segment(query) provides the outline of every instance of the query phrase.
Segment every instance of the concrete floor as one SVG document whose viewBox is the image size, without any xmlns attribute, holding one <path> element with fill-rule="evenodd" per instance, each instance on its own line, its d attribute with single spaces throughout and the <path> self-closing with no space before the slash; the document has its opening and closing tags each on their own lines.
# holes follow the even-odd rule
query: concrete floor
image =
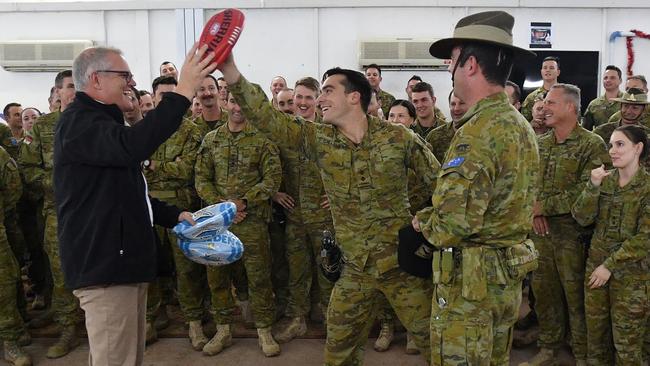
<svg viewBox="0 0 650 366">
<path fill-rule="evenodd" d="M 234 365 L 241 366 L 253 365 L 258 366 L 283 366 L 290 365 L 311 366 L 322 365 L 324 345 L 324 339 L 298 339 L 282 346 L 282 355 L 272 358 L 265 358 L 257 346 L 257 338 L 236 338 L 232 346 L 216 356 L 210 357 L 204 356 L 191 348 L 188 340 L 184 338 L 163 338 L 146 348 L 144 365 L 167 366 Z M 379 353 L 372 349 L 374 338 L 369 339 L 366 348 L 364 364 L 376 366 L 426 366 L 425 361 L 419 355 L 408 355 L 404 354 L 405 340 L 405 333 L 398 333 L 391 348 L 387 352 Z M 87 341 L 67 356 L 57 360 L 49 360 L 45 357 L 46 349 L 55 342 L 55 338 L 38 338 L 30 345 L 24 349 L 32 355 L 35 365 L 62 366 L 68 366 L 87 365 L 88 351 Z M 531 358 L 538 351 L 534 345 L 521 349 L 513 349 L 510 365 L 516 365 Z M 569 351 L 563 350 L 560 359 L 561 365 L 574 365 Z M 0 365 L 6 364 L 0 360 Z"/>
</svg>

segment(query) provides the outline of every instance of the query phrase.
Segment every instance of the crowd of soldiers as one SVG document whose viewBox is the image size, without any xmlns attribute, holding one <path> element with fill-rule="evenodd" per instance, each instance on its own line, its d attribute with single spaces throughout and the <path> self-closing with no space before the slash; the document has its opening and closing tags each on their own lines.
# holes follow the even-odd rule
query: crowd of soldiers
<svg viewBox="0 0 650 366">
<path fill-rule="evenodd" d="M 372 241 L 355 235 L 359 227 L 374 234 L 378 243 L 392 242 L 381 236 L 397 232 L 401 226 L 385 218 L 403 206 L 423 224 L 434 225 L 422 215 L 435 201 L 436 177 L 464 163 L 449 149 L 457 131 L 479 135 L 465 124 L 468 117 L 486 105 L 470 105 L 452 91 L 448 96 L 450 121 L 437 106 L 433 87 L 417 75 L 410 77 L 402 100 L 381 89 L 382 71 L 379 65 L 368 65 L 364 71 L 373 93 L 368 107 L 370 133 L 381 132 L 383 123 L 400 124 L 420 137 L 413 141 L 380 140 L 377 152 L 386 164 L 381 169 L 399 168 L 399 158 L 383 145 L 404 144 L 412 160 L 407 181 L 390 183 L 408 187 L 408 204 L 397 192 L 383 191 L 385 202 L 370 200 L 360 207 L 345 203 L 348 192 L 356 189 L 362 203 L 370 168 L 333 153 L 311 160 L 312 143 L 338 145 L 352 142 L 317 129 L 331 105 L 316 100 L 331 87 L 310 76 L 300 78 L 291 89 L 283 76 L 276 76 L 270 82 L 270 102 L 261 87 L 240 76 L 229 83 L 226 77 L 206 76 L 178 131 L 141 165 L 151 196 L 192 211 L 228 199 L 238 207 L 232 231 L 244 242 L 245 252 L 243 259 L 227 266 L 207 267 L 188 260 L 182 253 L 171 230 L 156 226 L 159 242 L 158 279 L 149 286 L 147 309 L 147 344 L 157 340 L 157 332 L 169 325 L 167 306 L 178 300 L 193 349 L 213 356 L 232 344 L 232 327 L 238 306 L 243 318 L 257 328 L 261 350 L 267 357 L 280 354 L 280 345 L 306 333 L 308 321 L 328 322 L 328 349 L 340 352 L 326 355 L 326 360 L 359 360 L 359 350 L 339 348 L 336 341 L 365 334 L 369 318 L 378 318 L 381 330 L 373 348 L 379 352 L 389 349 L 398 319 L 408 325 L 406 353 L 430 356 L 429 332 L 437 323 L 416 324 L 403 316 L 431 312 L 431 306 L 445 308 L 430 292 L 410 290 L 430 287 L 430 279 L 410 280 L 409 288 L 391 288 L 391 281 L 371 285 L 385 293 L 396 293 L 390 298 L 368 296 L 363 286 L 342 288 L 332 295 L 333 284 L 320 271 L 322 231 L 336 231 L 347 267 L 364 270 L 367 261 L 379 275 L 395 268 L 392 257 L 382 257 L 383 248 L 367 249 Z M 638 364 L 650 354 L 650 338 L 644 342 L 648 316 L 648 251 L 650 227 L 650 182 L 643 168 L 625 187 L 603 177 L 624 175 L 606 148 L 624 126 L 637 126 L 647 133 L 650 123 L 647 81 L 643 75 L 627 76 L 623 92 L 621 69 L 607 65 L 602 78 L 605 94 L 590 103 L 581 117 L 579 88 L 560 82 L 560 58 L 546 57 L 540 68 L 543 84 L 522 101 L 519 85 L 508 81 L 503 97 L 526 118 L 536 135 L 540 162 L 530 237 L 539 254 L 539 267 L 532 273 L 528 298 L 532 311 L 516 325 L 521 330 L 539 322 L 539 336 L 514 339 L 517 346 L 537 341 L 541 351 L 528 363 L 532 365 L 554 364 L 560 346 L 568 342 L 578 365 Z M 0 124 L 0 182 L 2 217 L 0 228 L 0 336 L 4 342 L 5 359 L 17 365 L 31 364 L 22 347 L 32 342 L 27 328 L 40 328 L 54 321 L 61 328 L 59 340 L 47 350 L 47 358 L 63 357 L 80 344 L 76 325 L 81 321 L 79 302 L 65 286 L 58 253 L 57 220 L 52 182 L 54 127 L 61 113 L 74 101 L 75 91 L 71 69 L 58 73 L 50 96 L 50 113 L 43 115 L 36 109 L 9 102 L 3 112 L 8 126 Z M 131 95 L 137 108 L 124 114 L 125 126 L 134 126 L 161 101 L 163 94 L 175 90 L 178 74 L 174 63 L 164 61 L 150 91 L 133 89 Z M 324 187 L 323 172 L 314 160 L 325 161 L 338 169 L 354 170 L 354 178 L 334 177 L 339 187 Z M 421 148 L 444 164 L 440 173 L 426 164 Z M 202 329 L 207 317 L 214 321 L 217 332 L 210 340 Z M 456 153 L 482 147 L 462 144 L 454 146 Z M 445 364 L 463 364 L 446 354 L 438 360 Z M 436 275 L 436 258 L 444 264 L 445 252 L 432 258 Z M 28 310 L 48 309 L 32 319 Z M 365 153 L 368 141 L 353 141 Z M 647 164 L 646 153 L 639 153 L 642 166 Z M 362 217 L 373 217 L 372 223 L 360 223 Z M 474 203 L 466 210 L 485 210 Z M 354 304 L 354 309 L 343 309 L 341 303 Z M 472 174 L 458 168 L 455 174 Z M 337 307 L 327 309 L 331 298 Z M 25 277 L 31 285 L 23 288 Z M 478 328 L 475 341 L 481 342 Z"/>
</svg>

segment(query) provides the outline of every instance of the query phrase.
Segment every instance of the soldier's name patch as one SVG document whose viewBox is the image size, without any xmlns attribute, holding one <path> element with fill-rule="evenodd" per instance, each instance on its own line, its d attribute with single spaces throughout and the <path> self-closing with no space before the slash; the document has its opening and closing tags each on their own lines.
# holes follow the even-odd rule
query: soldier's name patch
<svg viewBox="0 0 650 366">
<path fill-rule="evenodd" d="M 446 162 L 442 168 L 444 169 L 461 166 L 465 159 L 464 157 L 456 157 Z"/>
<path fill-rule="evenodd" d="M 470 145 L 465 143 L 461 143 L 456 146 L 456 151 L 460 153 L 468 152 L 470 149 Z"/>
</svg>

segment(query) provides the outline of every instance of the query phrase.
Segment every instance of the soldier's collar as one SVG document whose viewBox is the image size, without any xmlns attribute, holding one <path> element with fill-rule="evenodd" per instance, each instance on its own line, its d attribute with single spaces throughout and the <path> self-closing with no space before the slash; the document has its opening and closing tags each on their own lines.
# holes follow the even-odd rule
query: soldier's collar
<svg viewBox="0 0 650 366">
<path fill-rule="evenodd" d="M 466 122 L 472 118 L 477 114 L 485 109 L 489 108 L 495 105 L 505 103 L 509 104 L 508 95 L 503 91 L 491 95 L 486 97 L 482 99 L 469 109 L 462 118 L 458 120 L 457 124 L 458 128 L 462 127 Z"/>
</svg>

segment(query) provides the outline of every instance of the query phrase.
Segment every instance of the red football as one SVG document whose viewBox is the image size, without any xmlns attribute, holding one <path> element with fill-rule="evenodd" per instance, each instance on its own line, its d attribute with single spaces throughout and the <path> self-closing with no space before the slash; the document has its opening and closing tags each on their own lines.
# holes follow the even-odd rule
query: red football
<svg viewBox="0 0 650 366">
<path fill-rule="evenodd" d="M 244 22 L 244 14 L 238 9 L 229 8 L 222 11 L 211 17 L 204 27 L 199 42 L 199 48 L 207 43 L 208 47 L 206 54 L 212 51 L 216 54 L 212 62 L 218 64 L 223 62 L 227 58 L 238 39 L 242 31 Z"/>
</svg>

